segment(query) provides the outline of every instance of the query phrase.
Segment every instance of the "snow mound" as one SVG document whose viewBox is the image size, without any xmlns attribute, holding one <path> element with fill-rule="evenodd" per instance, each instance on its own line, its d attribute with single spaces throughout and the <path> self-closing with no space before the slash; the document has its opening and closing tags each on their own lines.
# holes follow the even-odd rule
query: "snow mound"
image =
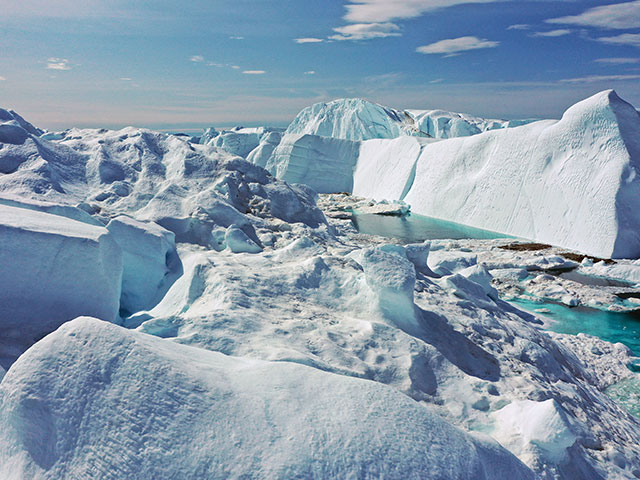
<svg viewBox="0 0 640 480">
<path fill-rule="evenodd" d="M 413 185 L 404 200 L 412 206 L 413 212 L 576 250 L 595 256 L 637 258 L 640 254 L 640 210 L 637 204 L 640 193 L 640 117 L 633 107 L 619 98 L 613 91 L 604 91 L 569 108 L 560 121 L 543 121 L 513 129 L 498 130 L 466 138 L 452 139 L 425 146 L 418 161 Z"/>
<path fill-rule="evenodd" d="M 318 103 L 306 108 L 300 112 L 286 130 L 286 134 L 309 134 L 355 141 L 383 138 L 394 138 L 411 132 L 411 117 L 399 111 L 360 99 L 340 99 L 325 103 Z"/>
<path fill-rule="evenodd" d="M 552 398 L 543 402 L 527 401 L 514 402 L 493 413 L 496 425 L 493 435 L 497 440 L 521 458 L 530 457 L 530 451 L 534 450 L 542 461 L 558 463 L 567 455 L 566 449 L 572 446 L 577 439 L 577 435 L 572 432 L 571 425 L 562 409 Z"/>
<path fill-rule="evenodd" d="M 292 363 L 273 363 L 231 357 L 181 345 L 134 332 L 90 318 L 75 319 L 31 348 L 12 368 L 0 385 L 0 476 L 5 479 L 103 478 L 105 473 L 113 477 L 136 479 L 159 478 L 417 478 L 427 474 L 434 479 L 533 479 L 535 475 L 516 458 L 490 440 L 471 437 L 397 391 L 377 383 L 335 375 Z"/>
<path fill-rule="evenodd" d="M 120 309 L 126 312 L 134 312 L 152 308 L 159 302 L 172 284 L 182 273 L 182 266 L 175 247 L 175 235 L 157 224 L 140 222 L 125 216 L 118 216 L 109 222 L 106 228 L 120 247 L 123 253 L 122 291 L 120 305 Z"/>
<path fill-rule="evenodd" d="M 91 315 L 107 321 L 115 321 L 118 313 L 122 272 L 122 255 L 119 247 L 105 228 L 87 224 L 57 215 L 12 206 L 0 205 L 0 326 L 0 355 L 3 363 L 10 363 L 23 351 L 40 338 L 56 329 L 59 325 L 80 315 Z"/>
</svg>

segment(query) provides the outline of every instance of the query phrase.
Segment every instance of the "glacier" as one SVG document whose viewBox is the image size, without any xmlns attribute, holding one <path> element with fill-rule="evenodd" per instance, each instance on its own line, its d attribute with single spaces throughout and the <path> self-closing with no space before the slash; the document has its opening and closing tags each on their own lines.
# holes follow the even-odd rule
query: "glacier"
<svg viewBox="0 0 640 480">
<path fill-rule="evenodd" d="M 287 133 L 267 128 L 229 130 L 238 135 L 255 135 L 245 161 L 232 142 L 195 139 L 130 127 L 120 130 L 76 129 L 47 134 L 13 115 L 0 147 L 0 240 L 0 270 L 12 272 L 1 280 L 0 303 L 8 302 L 16 289 L 21 319 L 1 311 L 0 394 L 0 477 L 5 478 L 212 478 L 275 477 L 451 478 L 632 479 L 640 475 L 640 421 L 604 392 L 638 376 L 627 368 L 633 352 L 593 337 L 561 335 L 545 330 L 543 317 L 520 310 L 503 299 L 534 283 L 556 298 L 575 297 L 579 303 L 602 302 L 602 308 L 631 308 L 612 294 L 549 274 L 556 268 L 570 268 L 588 274 L 640 278 L 633 259 L 609 264 L 595 260 L 572 261 L 560 247 L 531 252 L 505 249 L 506 240 L 441 240 L 405 245 L 378 236 L 358 234 L 345 213 L 352 205 L 366 204 L 374 210 L 407 212 L 408 206 L 375 201 L 412 199 L 434 152 L 442 151 L 441 164 L 432 165 L 433 174 L 457 164 L 445 145 L 489 145 L 496 150 L 528 139 L 528 132 L 551 129 L 549 142 L 562 150 L 564 138 L 576 157 L 587 141 L 575 125 L 592 128 L 594 151 L 604 144 L 601 166 L 630 164 L 634 128 L 626 104 L 607 92 L 588 100 L 559 122 L 546 121 L 518 126 L 485 123 L 460 114 L 448 114 L 478 128 L 444 128 L 441 135 L 474 134 L 460 138 L 430 138 L 396 124 L 368 139 L 322 137 L 323 131 Z M 318 195 L 317 190 L 357 193 L 369 198 L 363 201 L 349 195 Z M 45 309 L 53 295 L 66 309 Z M 372 133 L 361 115 L 355 131 Z M 78 285 L 50 283 L 59 276 Z M 337 129 L 346 132 L 354 116 Z M 626 194 L 619 205 L 633 205 Z"/>
</svg>

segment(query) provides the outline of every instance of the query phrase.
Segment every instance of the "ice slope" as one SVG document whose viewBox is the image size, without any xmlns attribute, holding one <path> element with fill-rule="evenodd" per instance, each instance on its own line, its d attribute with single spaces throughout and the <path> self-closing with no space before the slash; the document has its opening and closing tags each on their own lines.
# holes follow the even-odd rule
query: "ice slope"
<svg viewBox="0 0 640 480">
<path fill-rule="evenodd" d="M 280 143 L 272 152 L 267 161 L 257 156 L 253 159 L 256 164 L 265 164 L 265 168 L 276 177 L 289 183 L 304 183 L 319 192 L 325 193 L 342 192 L 351 192 L 353 187 L 353 174 L 359 151 L 359 143 L 351 141 L 306 134 L 285 134 Z M 265 150 L 264 155 L 269 151 Z"/>
<path fill-rule="evenodd" d="M 347 376 L 368 379 L 390 385 L 419 402 L 426 402 L 451 422 L 466 429 L 500 433 L 501 438 L 513 441 L 522 457 L 545 478 L 582 479 L 632 478 L 632 469 L 640 469 L 640 458 L 634 453 L 640 440 L 640 424 L 602 393 L 604 376 L 537 328 L 535 319 L 500 301 L 490 283 L 491 276 L 473 254 L 457 251 L 447 256 L 441 245 L 430 252 L 429 245 L 358 247 L 353 238 L 339 237 L 339 243 L 320 237 L 310 237 L 293 227 L 289 245 L 257 254 L 202 251 L 186 245 L 179 250 L 186 271 L 154 309 L 126 318 L 125 326 L 182 343 L 231 355 L 298 363 Z M 532 437 L 523 436 L 526 417 L 489 416 L 514 402 L 531 401 L 533 406 L 551 399 L 557 403 L 557 409 L 572 422 L 569 432 L 574 439 L 571 445 L 544 449 L 530 447 Z M 623 470 L 612 463 L 607 455 L 614 448 L 626 461 Z M 441 265 L 442 279 L 430 272 L 428 265 Z"/>
<path fill-rule="evenodd" d="M 134 332 L 90 318 L 80 318 L 68 323 L 33 347 L 12 367 L 0 386 L 0 476 L 4 479 L 117 478 L 140 479 L 163 478 L 377 478 L 486 479 L 533 479 L 535 474 L 508 452 L 487 438 L 474 438 L 453 427 L 430 410 L 390 388 L 374 382 L 341 376 L 290 363 L 275 363 L 231 357 L 186 346 Z"/>
<path fill-rule="evenodd" d="M 84 223 L 61 216 L 33 210 L 0 204 L 0 361 L 5 368 L 29 346 L 62 324 L 80 315 L 91 315 L 107 321 L 115 321 L 118 313 L 122 273 L 122 255 L 119 247 L 105 228 Z"/>
<path fill-rule="evenodd" d="M 640 167 L 640 117 L 634 108 L 610 90 L 595 95 L 569 108 L 560 121 L 542 121 L 516 128 L 489 132 L 471 137 L 448 140 L 425 146 L 418 161 L 414 183 L 405 199 L 414 212 L 568 248 L 601 257 L 635 258 L 640 256 L 640 179 L 637 172 Z"/>
</svg>

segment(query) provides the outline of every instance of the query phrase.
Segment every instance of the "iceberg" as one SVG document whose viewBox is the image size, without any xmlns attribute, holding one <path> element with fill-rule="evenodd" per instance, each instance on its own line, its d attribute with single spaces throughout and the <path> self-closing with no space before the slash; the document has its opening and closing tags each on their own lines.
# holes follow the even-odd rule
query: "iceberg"
<svg viewBox="0 0 640 480">
<path fill-rule="evenodd" d="M 542 121 L 515 128 L 488 132 L 465 138 L 451 139 L 426 146 L 418 159 L 414 181 L 404 201 L 410 204 L 413 212 L 567 248 L 603 258 L 636 258 L 640 256 L 640 210 L 636 204 L 640 195 L 640 116 L 635 109 L 610 90 L 595 95 L 569 108 L 560 121 Z"/>
<path fill-rule="evenodd" d="M 473 135 L 439 140 L 403 136 L 392 138 L 358 141 L 349 146 L 342 137 L 364 139 L 367 135 L 350 134 L 354 119 L 338 107 L 326 111 L 315 106 L 295 120 L 289 131 L 305 131 L 297 136 L 285 135 L 280 145 L 271 151 L 263 150 L 268 159 L 256 155 L 251 159 L 264 165 L 275 176 L 288 181 L 306 183 L 321 193 L 345 192 L 380 200 L 403 201 L 409 204 L 412 212 L 487 230 L 563 247 L 601 258 L 638 258 L 640 254 L 640 210 L 636 205 L 640 192 L 640 116 L 636 110 L 610 90 L 595 95 L 569 108 L 560 120 L 544 120 L 515 127 L 494 129 L 495 124 L 482 124 Z M 353 131 L 367 131 L 367 121 L 372 129 L 380 128 L 380 120 L 370 115 L 360 117 Z M 315 120 L 301 121 L 317 111 L 321 112 Z M 337 138 L 311 136 L 310 131 Z M 328 119 L 337 120 L 328 128 Z M 303 124 L 316 126 L 308 129 L 302 128 Z M 339 101 L 336 105 L 352 105 Z"/>
</svg>

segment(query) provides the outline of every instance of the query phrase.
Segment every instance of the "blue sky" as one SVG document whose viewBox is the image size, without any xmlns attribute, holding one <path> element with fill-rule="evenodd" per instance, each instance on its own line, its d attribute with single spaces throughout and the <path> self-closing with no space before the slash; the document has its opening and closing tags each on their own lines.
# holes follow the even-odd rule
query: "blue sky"
<svg viewBox="0 0 640 480">
<path fill-rule="evenodd" d="M 490 117 L 558 117 L 571 104 L 602 89 L 615 88 L 621 96 L 640 108 L 640 0 L 625 2 L 561 0 L 316 0 L 196 0 L 181 2 L 166 0 L 3 0 L 0 22 L 0 106 L 14 109 L 39 126 L 56 130 L 72 126 L 143 126 L 172 129 L 259 124 L 286 125 L 300 109 L 313 103 L 340 97 L 361 97 L 398 108 L 440 108 Z"/>
</svg>

